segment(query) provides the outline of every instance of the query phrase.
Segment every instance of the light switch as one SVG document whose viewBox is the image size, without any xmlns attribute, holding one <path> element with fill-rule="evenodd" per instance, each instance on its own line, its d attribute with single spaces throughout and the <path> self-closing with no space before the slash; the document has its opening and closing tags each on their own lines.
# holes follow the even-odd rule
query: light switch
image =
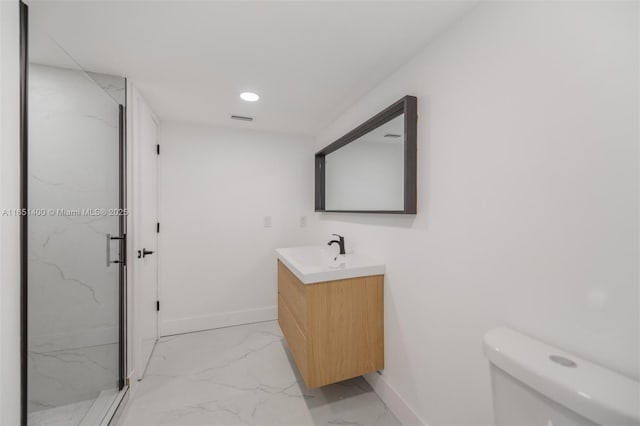
<svg viewBox="0 0 640 426">
<path fill-rule="evenodd" d="M 304 228 L 305 227 L 307 226 L 307 217 L 305 216 L 301 216 L 300 219 L 300 227 Z"/>
<path fill-rule="evenodd" d="M 267 228 L 271 228 L 272 226 L 272 220 L 271 216 L 264 216 L 264 227 Z"/>
</svg>

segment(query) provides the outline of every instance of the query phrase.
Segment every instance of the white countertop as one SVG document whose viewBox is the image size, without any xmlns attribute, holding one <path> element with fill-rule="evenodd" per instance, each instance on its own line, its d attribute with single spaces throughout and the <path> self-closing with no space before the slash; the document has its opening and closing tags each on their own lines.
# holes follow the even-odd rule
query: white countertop
<svg viewBox="0 0 640 426">
<path fill-rule="evenodd" d="M 294 273 L 302 283 L 307 284 L 344 279 L 375 275 L 382 275 L 385 271 L 385 265 L 369 257 L 353 253 L 348 253 L 344 255 L 336 255 L 336 247 L 310 246 L 283 248 L 276 249 L 278 259 L 288 267 L 290 271 Z"/>
</svg>

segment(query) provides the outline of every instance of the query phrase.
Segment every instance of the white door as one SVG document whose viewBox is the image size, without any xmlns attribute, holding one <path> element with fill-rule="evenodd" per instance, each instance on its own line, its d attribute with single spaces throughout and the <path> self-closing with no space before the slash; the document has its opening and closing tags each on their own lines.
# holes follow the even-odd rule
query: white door
<svg viewBox="0 0 640 426">
<path fill-rule="evenodd" d="M 133 285 L 137 287 L 135 306 L 138 311 L 137 317 L 139 324 L 138 329 L 140 346 L 138 351 L 138 379 L 142 378 L 158 337 L 158 255 L 157 251 L 158 243 L 158 236 L 156 227 L 158 215 L 158 158 L 157 152 L 158 136 L 158 124 L 151 110 L 142 98 L 137 94 L 137 128 L 138 132 L 137 161 L 138 171 L 134 171 L 137 181 L 135 198 L 137 202 L 134 214 L 138 219 L 135 239 L 137 278 Z"/>
</svg>

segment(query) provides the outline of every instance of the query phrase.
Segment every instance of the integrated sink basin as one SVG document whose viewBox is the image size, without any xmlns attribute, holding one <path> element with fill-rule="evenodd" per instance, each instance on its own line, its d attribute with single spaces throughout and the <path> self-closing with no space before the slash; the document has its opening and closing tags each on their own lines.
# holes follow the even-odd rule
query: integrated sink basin
<svg viewBox="0 0 640 426">
<path fill-rule="evenodd" d="M 282 248 L 276 249 L 277 257 L 303 284 L 307 284 L 376 275 L 383 275 L 385 271 L 385 265 L 369 257 L 353 253 L 348 253 L 344 255 L 337 255 L 335 248 L 319 246 L 302 246 L 300 247 Z"/>
</svg>

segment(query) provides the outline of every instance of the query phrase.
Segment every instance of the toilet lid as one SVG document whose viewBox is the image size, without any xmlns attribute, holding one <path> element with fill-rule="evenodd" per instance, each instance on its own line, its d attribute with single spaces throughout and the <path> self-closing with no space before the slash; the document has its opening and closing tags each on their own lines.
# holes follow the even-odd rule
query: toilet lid
<svg viewBox="0 0 640 426">
<path fill-rule="evenodd" d="M 505 327 L 490 330 L 484 337 L 484 352 L 492 364 L 551 399 L 600 424 L 609 425 L 640 425 L 640 383 L 630 378 L 592 363 L 562 350 L 531 338 L 525 335 Z"/>
</svg>

